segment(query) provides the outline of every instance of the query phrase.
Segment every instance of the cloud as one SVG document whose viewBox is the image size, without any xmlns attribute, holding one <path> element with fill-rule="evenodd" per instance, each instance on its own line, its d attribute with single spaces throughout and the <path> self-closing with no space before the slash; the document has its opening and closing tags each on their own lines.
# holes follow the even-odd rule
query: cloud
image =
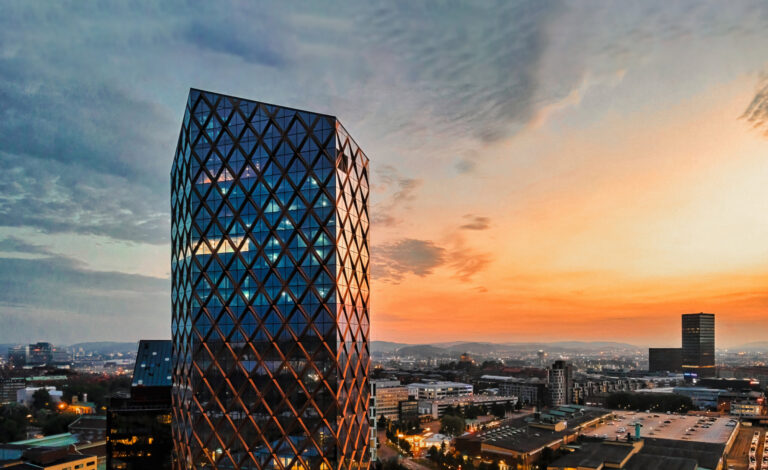
<svg viewBox="0 0 768 470">
<path fill-rule="evenodd" d="M 454 271 L 453 277 L 457 278 L 462 281 L 467 282 L 476 274 L 483 271 L 493 260 L 491 254 L 479 252 L 472 250 L 462 249 L 458 249 L 451 252 L 451 261 L 450 266 Z"/>
<path fill-rule="evenodd" d="M 235 16 L 228 21 L 212 21 L 205 19 L 196 19 L 186 26 L 183 33 L 183 38 L 201 50 L 208 50 L 224 54 L 230 54 L 252 63 L 272 67 L 284 66 L 291 58 L 290 50 L 285 41 L 280 40 L 278 35 L 261 35 L 259 41 L 254 41 L 252 33 L 255 30 L 276 29 L 276 24 L 281 21 L 267 9 L 258 7 L 258 11 Z"/>
<path fill-rule="evenodd" d="M 49 249 L 40 245 L 31 243 L 19 238 L 10 236 L 0 240 L 0 252 L 26 254 L 37 254 L 48 255 L 52 254 Z"/>
<path fill-rule="evenodd" d="M 444 264 L 446 260 L 447 251 L 430 240 L 404 239 L 377 247 L 374 251 L 376 260 L 374 268 L 377 272 L 372 275 L 384 281 L 397 282 L 401 281 L 406 274 L 413 274 L 420 277 L 424 277 L 431 274 L 435 268 Z"/>
<path fill-rule="evenodd" d="M 414 110 L 428 109 L 431 113 L 429 126 L 456 137 L 465 136 L 490 142 L 506 135 L 529 120 L 534 112 L 532 98 L 535 94 L 537 65 L 546 48 L 545 26 L 560 9 L 560 2 L 514 2 L 502 1 L 458 4 L 442 11 L 418 2 L 395 1 L 380 3 L 374 8 L 359 12 L 366 29 L 367 46 L 377 52 L 376 56 L 392 57 L 402 74 L 396 77 L 409 87 L 412 95 L 420 97 Z M 413 114 L 414 120 L 423 119 L 423 113 Z M 408 128 L 424 123 L 410 122 Z"/>
<path fill-rule="evenodd" d="M 758 87 L 758 91 L 740 118 L 747 121 L 755 128 L 761 130 L 766 137 L 768 137 L 768 75 L 761 77 Z"/>
<path fill-rule="evenodd" d="M 120 339 L 146 337 L 169 337 L 170 313 L 167 300 L 170 289 L 170 280 L 116 272 L 90 270 L 77 260 L 55 254 L 43 247 L 11 237 L 0 240 L 0 251 L 9 252 L 43 254 L 42 258 L 28 259 L 0 256 L 0 284 L 4 286 L 0 291 L 0 319 L 4 326 L 0 334 L 0 341 L 7 342 L 29 341 L 44 338 L 57 342 L 68 342 L 89 339 Z"/>
<path fill-rule="evenodd" d="M 376 176 L 377 184 L 373 186 L 373 191 L 386 195 L 383 201 L 378 203 L 372 212 L 374 222 L 389 226 L 399 223 L 399 220 L 396 215 L 397 211 L 403 208 L 408 208 L 409 203 L 414 200 L 418 189 L 422 184 L 422 180 L 402 175 L 398 169 L 391 165 L 384 165 L 376 169 Z"/>
<path fill-rule="evenodd" d="M 406 275 L 411 274 L 422 278 L 431 275 L 439 267 L 447 268 L 453 278 L 466 282 L 470 281 L 474 275 L 484 270 L 492 261 L 492 257 L 489 253 L 479 252 L 473 249 L 466 247 L 459 237 L 455 237 L 459 242 L 452 248 L 443 247 L 430 240 L 423 240 L 406 238 L 390 243 L 374 247 L 373 252 L 374 263 L 372 277 L 379 281 L 396 284 L 402 281 Z"/>
<path fill-rule="evenodd" d="M 460 228 L 466 230 L 475 230 L 479 231 L 486 230 L 490 228 L 490 218 L 471 214 L 468 214 L 463 217 L 467 222 L 461 225 Z"/>
</svg>

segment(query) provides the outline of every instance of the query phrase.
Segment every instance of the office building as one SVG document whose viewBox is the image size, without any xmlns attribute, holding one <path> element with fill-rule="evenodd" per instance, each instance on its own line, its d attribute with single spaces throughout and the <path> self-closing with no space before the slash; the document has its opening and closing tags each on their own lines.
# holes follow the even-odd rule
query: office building
<svg viewBox="0 0 768 470">
<path fill-rule="evenodd" d="M 150 469 L 165 470 L 171 468 L 172 447 L 171 423 L 172 345 L 170 340 L 143 340 L 139 343 L 129 396 L 125 397 L 116 396 L 111 398 L 107 416 L 107 470 L 137 470 Z"/>
<path fill-rule="evenodd" d="M 573 369 L 571 363 L 561 360 L 554 362 L 549 369 L 548 388 L 548 396 L 547 405 L 554 407 L 573 403 Z"/>
<path fill-rule="evenodd" d="M 390 421 L 395 421 L 399 420 L 399 403 L 409 399 L 409 392 L 407 387 L 402 385 L 396 380 L 375 380 L 370 383 L 372 383 L 372 400 L 374 400 L 376 413 L 374 418 L 377 419 L 383 416 Z"/>
<path fill-rule="evenodd" d="M 682 356 L 683 350 L 680 348 L 649 348 L 649 372 L 682 372 Z"/>
<path fill-rule="evenodd" d="M 192 89 L 189 95 L 171 175 L 172 239 L 173 432 L 176 469 L 260 469 L 283 468 L 333 469 L 369 467 L 369 344 L 368 159 L 335 117 Z"/>
<path fill-rule="evenodd" d="M 478 407 L 490 411 L 494 405 L 503 405 L 507 408 L 513 408 L 517 403 L 517 397 L 511 396 L 483 395 L 470 395 L 472 396 L 451 397 L 436 399 L 418 400 L 419 416 L 430 415 L 434 419 L 441 418 L 449 409 L 460 410 L 464 410 L 469 407 Z"/>
<path fill-rule="evenodd" d="M 26 379 L 23 377 L 10 377 L 8 378 L 0 379 L 0 404 L 5 404 L 12 403 L 17 401 L 17 392 L 22 389 L 26 388 Z"/>
<path fill-rule="evenodd" d="M 64 348 L 58 348 L 47 342 L 39 342 L 32 344 L 15 346 L 8 349 L 8 357 L 9 363 L 15 367 L 35 367 L 72 364 L 72 357 Z"/>
<path fill-rule="evenodd" d="M 408 385 L 408 392 L 410 396 L 414 396 L 417 400 L 436 399 L 454 397 L 469 396 L 473 394 L 473 386 L 469 384 L 444 381 L 435 381 L 437 382 L 419 383 L 413 383 Z"/>
<path fill-rule="evenodd" d="M 699 313 L 682 315 L 682 363 L 683 371 L 698 377 L 711 377 L 716 375 L 715 364 L 715 315 L 707 313 Z"/>
</svg>

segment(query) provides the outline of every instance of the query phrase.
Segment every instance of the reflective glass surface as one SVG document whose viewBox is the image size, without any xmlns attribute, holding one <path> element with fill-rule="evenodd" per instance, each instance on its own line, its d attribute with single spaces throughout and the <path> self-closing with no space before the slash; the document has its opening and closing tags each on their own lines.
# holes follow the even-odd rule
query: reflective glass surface
<svg viewBox="0 0 768 470">
<path fill-rule="evenodd" d="M 369 336 L 368 159 L 334 117 L 191 89 L 172 170 L 172 331 L 174 350 L 173 378 L 175 469 L 367 468 Z"/>
</svg>

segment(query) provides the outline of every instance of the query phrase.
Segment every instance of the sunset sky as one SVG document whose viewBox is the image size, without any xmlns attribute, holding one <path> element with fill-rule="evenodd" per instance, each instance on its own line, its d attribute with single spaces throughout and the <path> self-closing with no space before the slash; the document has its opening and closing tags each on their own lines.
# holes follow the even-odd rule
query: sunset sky
<svg viewBox="0 0 768 470">
<path fill-rule="evenodd" d="M 716 312 L 718 347 L 768 340 L 768 117 L 768 5 L 764 2 L 479 2 L 383 2 L 376 7 L 348 3 L 290 2 L 290 7 L 246 1 L 194 5 L 169 0 L 142 7 L 124 2 L 2 2 L 0 23 L 0 342 L 122 340 L 170 337 L 170 167 L 190 86 L 337 115 L 372 160 L 372 339 L 418 343 L 461 340 L 496 341 L 605 340 L 657 346 L 680 345 L 680 313 Z"/>
</svg>

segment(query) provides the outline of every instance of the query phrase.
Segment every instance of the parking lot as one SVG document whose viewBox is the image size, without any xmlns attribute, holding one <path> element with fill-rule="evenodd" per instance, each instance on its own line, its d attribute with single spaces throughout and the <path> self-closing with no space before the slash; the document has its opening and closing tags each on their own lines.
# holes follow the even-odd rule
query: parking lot
<svg viewBox="0 0 768 470">
<path fill-rule="evenodd" d="M 641 423 L 641 437 L 684 440 L 715 443 L 726 443 L 735 429 L 735 421 L 726 417 L 709 417 L 654 413 L 616 411 L 616 420 L 608 421 L 584 434 L 611 439 L 618 437 L 624 437 L 628 433 L 635 435 L 635 423 Z"/>
</svg>

